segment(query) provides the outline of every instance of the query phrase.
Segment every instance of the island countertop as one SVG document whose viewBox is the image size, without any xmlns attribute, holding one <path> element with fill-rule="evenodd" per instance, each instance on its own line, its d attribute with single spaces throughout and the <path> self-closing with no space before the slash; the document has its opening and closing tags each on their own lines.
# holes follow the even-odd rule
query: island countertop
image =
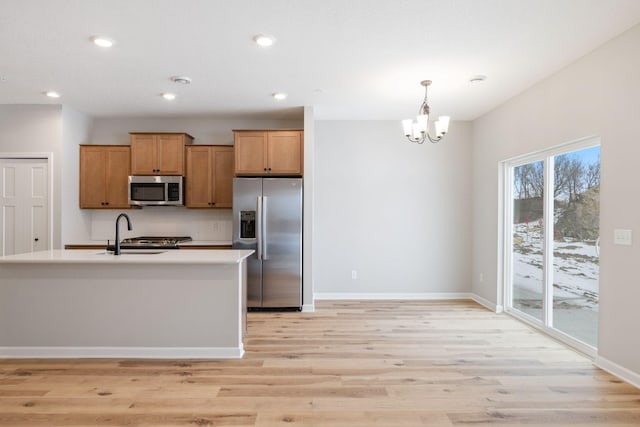
<svg viewBox="0 0 640 427">
<path fill-rule="evenodd" d="M 123 250 L 122 255 L 117 256 L 107 253 L 103 250 L 59 250 L 41 251 L 0 257 L 0 264 L 126 264 L 219 264 L 237 264 L 252 254 L 253 250 L 205 250 L 191 251 L 169 250 L 154 250 L 150 251 L 138 250 Z"/>
<path fill-rule="evenodd" d="M 101 250 L 52 250 L 0 257 L 0 358 L 57 358 L 61 357 L 122 358 L 240 358 L 243 354 L 243 337 L 246 330 L 246 302 L 247 258 L 253 250 L 168 250 L 145 253 L 141 250 L 116 256 Z"/>
</svg>

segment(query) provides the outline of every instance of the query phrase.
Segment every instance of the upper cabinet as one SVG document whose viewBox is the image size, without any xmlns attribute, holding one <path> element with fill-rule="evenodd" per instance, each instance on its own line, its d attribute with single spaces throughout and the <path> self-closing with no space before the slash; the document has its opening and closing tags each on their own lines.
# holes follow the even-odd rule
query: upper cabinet
<svg viewBox="0 0 640 427">
<path fill-rule="evenodd" d="M 186 191 L 186 207 L 193 208 L 231 208 L 233 199 L 234 147 L 230 146 L 200 145 L 186 146 Z"/>
<path fill-rule="evenodd" d="M 184 175 L 184 150 L 186 145 L 192 144 L 193 137 L 185 133 L 130 133 L 131 137 L 131 175 Z"/>
<path fill-rule="evenodd" d="M 302 176 L 303 172 L 303 130 L 266 130 L 262 131 L 248 130 L 234 130 L 235 162 L 235 175 L 258 175 L 262 176 L 271 175 Z"/>
<path fill-rule="evenodd" d="M 80 208 L 101 209 L 118 209 L 129 208 L 128 199 L 128 179 L 130 168 L 130 146 L 119 146 L 81 145 L 80 150 Z"/>
</svg>

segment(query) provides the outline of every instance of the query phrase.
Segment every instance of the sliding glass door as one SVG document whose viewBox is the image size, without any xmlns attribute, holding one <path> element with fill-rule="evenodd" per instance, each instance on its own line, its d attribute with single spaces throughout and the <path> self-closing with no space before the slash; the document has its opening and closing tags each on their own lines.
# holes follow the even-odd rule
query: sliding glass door
<svg viewBox="0 0 640 427">
<path fill-rule="evenodd" d="M 538 161 L 518 166 L 513 168 L 513 220 L 512 224 L 513 248 L 512 256 L 513 260 L 512 294 L 513 307 L 541 321 L 544 319 L 543 311 L 544 303 L 544 251 L 543 218 L 544 207 L 543 198 L 543 183 L 544 161 Z"/>
<path fill-rule="evenodd" d="M 511 207 L 505 229 L 510 237 L 507 243 L 506 263 L 509 267 L 506 279 L 507 310 L 550 331 L 560 337 L 595 348 L 597 344 L 599 277 L 599 218 L 600 148 L 593 141 L 568 148 L 551 150 L 507 163 L 507 192 Z"/>
</svg>

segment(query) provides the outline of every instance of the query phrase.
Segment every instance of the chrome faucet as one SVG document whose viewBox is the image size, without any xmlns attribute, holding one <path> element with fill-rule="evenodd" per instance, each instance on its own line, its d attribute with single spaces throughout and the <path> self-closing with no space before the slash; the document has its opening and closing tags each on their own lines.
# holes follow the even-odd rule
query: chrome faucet
<svg viewBox="0 0 640 427">
<path fill-rule="evenodd" d="M 122 214 L 119 214 L 116 220 L 115 229 L 115 248 L 114 255 L 121 255 L 120 240 L 119 220 L 123 217 L 126 219 L 127 223 L 128 230 L 132 230 L 132 227 L 129 216 L 125 213 L 120 213 Z"/>
</svg>

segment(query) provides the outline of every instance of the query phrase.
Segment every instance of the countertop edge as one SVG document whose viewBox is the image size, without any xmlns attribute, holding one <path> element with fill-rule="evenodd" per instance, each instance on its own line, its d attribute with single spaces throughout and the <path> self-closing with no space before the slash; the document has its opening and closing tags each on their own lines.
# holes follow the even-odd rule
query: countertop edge
<svg viewBox="0 0 640 427">
<path fill-rule="evenodd" d="M 168 251 L 157 254 L 125 254 L 118 256 L 107 254 L 102 254 L 93 250 L 59 250 L 45 251 L 0 257 L 0 266 L 5 265 L 29 264 L 54 265 L 84 264 L 115 265 L 140 264 L 148 265 L 153 264 L 188 265 L 232 265 L 240 263 L 251 255 L 254 251 L 250 250 L 234 250 L 230 249 L 224 250 L 215 249 L 211 250 L 191 251 L 182 252 L 178 251 Z M 237 254 L 231 256 L 227 254 L 232 251 Z M 243 252 L 241 255 L 236 252 Z"/>
</svg>

